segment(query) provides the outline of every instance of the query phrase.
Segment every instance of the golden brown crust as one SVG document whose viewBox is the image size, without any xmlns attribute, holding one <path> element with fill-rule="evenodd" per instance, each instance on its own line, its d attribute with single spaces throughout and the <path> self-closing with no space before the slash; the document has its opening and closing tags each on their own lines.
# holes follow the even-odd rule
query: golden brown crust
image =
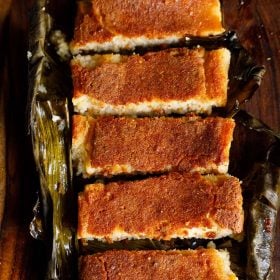
<svg viewBox="0 0 280 280">
<path fill-rule="evenodd" d="M 169 240 L 179 230 L 183 228 L 187 228 L 182 236 L 190 237 L 187 229 L 198 228 L 213 228 L 217 225 L 221 228 L 230 230 L 234 233 L 241 233 L 243 226 L 242 197 L 240 184 L 237 178 L 223 175 L 213 176 L 214 175 L 203 176 L 197 173 L 169 173 L 168 175 L 136 181 L 130 181 L 111 183 L 105 185 L 101 184 L 96 184 L 88 185 L 83 193 L 79 194 L 78 235 L 79 238 L 96 238 L 101 237 L 109 241 L 115 229 L 125 232 L 127 237 L 140 235 L 144 238 L 159 239 L 165 239 Z M 211 230 L 209 238 L 216 238 L 219 228 L 216 232 Z"/>
<path fill-rule="evenodd" d="M 95 120 L 92 118 L 87 119 L 81 115 L 74 115 L 73 117 L 72 134 L 72 138 L 73 140 L 77 145 L 79 141 L 83 147 L 84 151 L 87 153 L 91 153 L 93 148 L 92 141 L 92 135 L 94 134 L 95 128 Z M 83 154 L 84 157 L 88 156 L 85 154 Z"/>
<path fill-rule="evenodd" d="M 123 63 L 106 63 L 100 66 L 91 69 L 76 65 L 72 65 L 72 74 L 74 86 L 74 98 L 82 94 L 89 95 L 100 101 L 111 104 L 118 105 L 150 101 L 157 99 L 164 101 L 173 100 L 184 100 L 187 98 L 194 97 L 205 92 L 203 64 L 203 54 L 197 50 L 193 51 L 179 49 L 176 51 L 172 50 L 168 50 L 155 53 L 149 53 L 143 56 L 135 55 L 131 56 Z"/>
<path fill-rule="evenodd" d="M 106 175 L 114 174 L 113 170 L 115 165 L 130 165 L 132 172 L 149 173 L 162 172 L 168 170 L 177 170 L 182 171 L 199 170 L 209 172 L 218 172 L 223 173 L 227 172 L 227 166 L 229 159 L 229 149 L 232 138 L 234 126 L 233 119 L 213 118 L 200 119 L 192 121 L 185 118 L 141 118 L 143 119 L 102 117 L 97 119 L 94 124 L 94 129 L 89 130 L 92 134 L 86 136 L 75 134 L 73 136 L 73 147 L 75 147 L 80 137 L 84 137 L 87 147 L 87 157 L 79 159 L 82 165 L 90 164 L 90 168 L 99 168 L 103 169 L 99 173 Z M 81 117 L 73 117 L 73 130 L 76 131 L 75 127 L 79 126 L 79 122 L 82 120 L 94 121 L 91 117 Z M 95 175 L 94 170 L 91 174 L 84 174 L 85 176 L 90 175 Z"/>
<path fill-rule="evenodd" d="M 201 249 L 200 250 L 178 251 L 109 251 L 102 253 L 89 256 L 80 257 L 80 270 L 79 279 L 82 280 L 135 280 L 144 280 L 153 279 L 158 280 L 162 279 L 169 280 L 231 280 L 237 279 L 233 273 L 227 271 L 223 260 L 215 249 Z"/>
<path fill-rule="evenodd" d="M 73 118 L 72 134 L 72 138 L 74 139 L 78 139 L 82 137 L 85 137 L 87 132 L 88 127 L 90 123 L 90 120 L 87 119 L 80 115 L 74 115 Z"/>
<path fill-rule="evenodd" d="M 100 102 L 115 105 L 125 105 L 130 103 L 134 103 L 138 104 L 142 102 L 159 101 L 165 102 L 173 100 L 186 101 L 191 99 L 202 102 L 211 102 L 219 106 L 224 106 L 227 98 L 227 75 L 228 69 L 224 65 L 228 62 L 223 60 L 224 49 L 207 52 L 202 49 L 191 50 L 185 49 L 174 49 L 148 53 L 142 56 L 136 55 L 125 57 L 124 61 L 119 63 L 110 63 L 106 61 L 102 64 L 95 67 L 84 67 L 77 63 L 72 63 L 72 73 L 74 89 L 74 99 L 84 95 L 88 96 Z"/>
<path fill-rule="evenodd" d="M 182 37 L 186 35 L 199 36 L 205 36 L 220 33 L 224 31 L 221 22 L 221 17 L 220 4 L 218 0 L 172 0 L 166 1 L 152 0 L 117 0 L 94 0 L 92 6 L 89 1 L 86 7 L 79 9 L 74 36 L 74 44 L 81 45 L 92 41 L 97 42 L 103 42 L 110 41 L 114 36 L 119 35 L 125 36 L 130 38 L 142 36 L 149 38 L 162 38 L 168 36 L 178 36 Z"/>
<path fill-rule="evenodd" d="M 205 52 L 205 64 L 204 62 L 205 70 L 205 76 L 206 90 L 209 99 L 220 97 L 220 103 L 225 107 L 227 100 L 227 95 L 228 73 L 230 61 L 230 56 L 226 54 L 229 52 L 224 49 L 219 49 L 214 51 Z"/>
</svg>

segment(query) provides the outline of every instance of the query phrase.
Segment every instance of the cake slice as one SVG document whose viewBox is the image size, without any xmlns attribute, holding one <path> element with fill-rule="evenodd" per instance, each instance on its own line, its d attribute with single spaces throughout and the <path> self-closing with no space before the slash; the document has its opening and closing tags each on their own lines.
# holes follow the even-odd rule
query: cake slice
<svg viewBox="0 0 280 280">
<path fill-rule="evenodd" d="M 227 99 L 228 72 L 230 60 L 230 52 L 223 48 L 211 51 L 206 51 L 202 48 L 190 50 L 185 48 L 179 48 L 147 53 L 143 55 L 131 55 L 131 56 L 115 54 L 87 56 L 79 56 L 72 61 L 72 75 L 74 88 L 73 101 L 75 111 L 82 114 L 97 115 L 149 115 L 154 114 L 163 115 L 173 113 L 184 114 L 190 112 L 211 114 L 212 107 L 221 107 L 226 105 Z"/>
<path fill-rule="evenodd" d="M 147 46 L 178 42 L 182 38 L 186 36 L 205 36 L 218 34 L 223 32 L 220 0 L 171 0 L 167 1 L 155 0 L 96 0 L 92 1 L 81 1 L 79 2 L 73 40 L 71 46 L 72 53 L 75 54 L 85 51 L 118 51 L 122 49 L 133 49 L 138 46 Z"/>
<path fill-rule="evenodd" d="M 97 183 L 86 186 L 84 192 L 80 193 L 78 199 L 78 238 L 90 240 L 94 239 L 106 242 L 112 242 L 127 239 L 140 239 L 169 240 L 173 238 L 185 238 L 214 239 L 240 234 L 243 228 L 242 196 L 240 183 L 237 178 L 226 175 L 201 175 L 197 173 L 178 173 L 174 172 L 167 175 L 135 181 L 114 182 L 105 184 Z"/>
<path fill-rule="evenodd" d="M 237 278 L 230 268 L 230 261 L 228 251 L 220 251 L 213 249 L 200 249 L 198 250 L 170 251 L 107 251 L 103 253 L 99 253 L 94 255 L 82 256 L 79 261 L 79 280 L 86 280 L 151 280 L 159 280 L 237 280 Z"/>
<path fill-rule="evenodd" d="M 199 171 L 203 173 L 226 173 L 228 169 L 229 159 L 229 153 L 235 124 L 233 120 L 216 117 L 211 117 L 203 119 L 195 117 L 193 118 L 126 118 L 102 117 L 96 119 L 79 115 L 73 116 L 72 153 L 73 163 L 78 175 L 82 174 L 84 178 L 99 175 L 106 176 L 110 176 L 122 174 L 144 174 L 161 173 L 172 170 L 187 171 Z"/>
</svg>

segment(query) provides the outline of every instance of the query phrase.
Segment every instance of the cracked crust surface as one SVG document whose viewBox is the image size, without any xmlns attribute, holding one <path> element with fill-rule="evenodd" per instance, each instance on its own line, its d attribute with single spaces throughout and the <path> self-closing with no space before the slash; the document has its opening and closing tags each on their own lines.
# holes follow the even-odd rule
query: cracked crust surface
<svg viewBox="0 0 280 280">
<path fill-rule="evenodd" d="M 171 173 L 157 177 L 136 181 L 115 182 L 106 184 L 98 183 L 87 186 L 84 192 L 79 194 L 78 221 L 78 238 L 91 239 L 99 239 L 110 242 L 125 239 L 145 239 L 169 240 L 173 238 L 201 238 L 212 239 L 224 237 L 228 235 L 241 233 L 243 228 L 243 216 L 241 187 L 238 179 L 227 175 L 209 175 L 203 176 L 197 173 Z"/>
<path fill-rule="evenodd" d="M 237 278 L 231 270 L 228 253 L 224 251 L 219 251 L 212 249 L 202 249 L 198 250 L 178 251 L 110 251 L 89 256 L 85 256 L 81 257 L 79 263 L 80 269 L 79 280 L 86 280 L 146 280 L 150 279 L 159 280 L 163 279 L 168 280 L 237 280 Z"/>
</svg>

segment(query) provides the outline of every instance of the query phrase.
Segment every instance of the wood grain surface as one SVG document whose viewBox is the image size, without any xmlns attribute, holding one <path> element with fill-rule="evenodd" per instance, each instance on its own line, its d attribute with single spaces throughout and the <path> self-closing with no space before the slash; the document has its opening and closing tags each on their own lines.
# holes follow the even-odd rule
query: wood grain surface
<svg viewBox="0 0 280 280">
<path fill-rule="evenodd" d="M 27 60 L 26 56 L 28 32 L 28 10 L 27 1 L 1 1 L 1 8 L 6 5 L 6 9 L 0 9 L 1 13 L 0 54 L 0 90 L 1 114 L 0 127 L 2 133 L 5 128 L 5 133 L 1 135 L 1 139 L 0 148 L 6 147 L 5 158 L 0 157 L 0 165 L 6 174 L 1 173 L 1 182 L 6 183 L 4 187 L 6 190 L 5 194 L 4 217 L 1 224 L 0 249 L 0 279 L 43 279 L 38 275 L 43 275 L 41 264 L 45 263 L 43 257 L 42 244 L 33 240 L 29 234 L 29 223 L 32 217 L 32 205 L 34 205 L 36 197 L 36 184 L 38 184 L 36 178 L 34 165 L 32 159 L 32 151 L 26 123 L 27 85 Z M 1 195 L 3 200 L 3 192 L 1 186 Z M 5 119 L 1 118 L 4 114 Z"/>
<path fill-rule="evenodd" d="M 0 0 L 0 265 L 0 280 L 33 279 L 41 279 L 45 268 L 44 252 L 42 243 L 34 240 L 30 237 L 28 228 L 32 215 L 32 206 L 35 202 L 37 196 L 36 191 L 38 184 L 32 156 L 31 146 L 26 119 L 27 89 L 28 84 L 27 73 L 27 60 L 26 56 L 28 35 L 28 12 L 32 4 L 32 0 Z M 236 30 L 243 44 L 251 53 L 259 63 L 265 65 L 267 73 L 261 86 L 257 93 L 245 106 L 248 111 L 277 131 L 280 131 L 280 0 L 223 0 L 224 21 L 227 28 Z M 275 257 L 280 264 L 280 250 L 278 250 Z M 280 276 L 280 268 L 276 266 L 276 273 Z M 4 210 L 4 217 L 2 221 L 1 215 Z"/>
<path fill-rule="evenodd" d="M 260 119 L 276 131 L 280 131 L 280 67 L 279 63 L 280 59 L 280 0 L 249 0 L 245 1 L 241 0 L 223 0 L 224 17 L 225 25 L 228 29 L 235 30 L 244 46 L 252 55 L 260 65 L 264 65 L 266 69 L 266 74 L 263 80 L 261 87 L 255 95 L 244 107 L 257 118 Z"/>
</svg>

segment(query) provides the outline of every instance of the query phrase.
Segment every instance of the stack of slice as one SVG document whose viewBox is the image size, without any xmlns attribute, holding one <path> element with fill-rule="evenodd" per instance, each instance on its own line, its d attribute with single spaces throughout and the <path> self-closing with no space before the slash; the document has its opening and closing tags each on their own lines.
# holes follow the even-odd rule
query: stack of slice
<svg viewBox="0 0 280 280">
<path fill-rule="evenodd" d="M 215 107 L 224 107 L 227 101 L 227 85 L 230 54 L 226 48 L 208 51 L 200 47 L 195 49 L 173 48 L 133 55 L 109 54 L 77 55 L 72 62 L 72 71 L 74 90 L 73 99 L 74 109 L 77 114 L 73 118 L 72 156 L 77 174 L 85 178 L 110 177 L 110 183 L 96 182 L 86 186 L 84 191 L 79 194 L 78 221 L 78 239 L 112 242 L 128 239 L 170 240 L 174 238 L 189 238 L 214 239 L 241 234 L 243 226 L 242 196 L 240 182 L 228 174 L 229 154 L 234 128 L 234 120 L 217 117 L 205 117 Z M 219 0 L 182 0 L 176 1 L 144 0 L 109 1 L 96 0 L 80 2 L 72 48 L 74 55 L 88 50 L 99 51 L 130 49 L 179 41 L 185 35 L 205 36 L 222 32 Z M 211 249 L 201 249 L 190 251 L 110 251 L 80 258 L 80 279 L 237 279 L 230 269 L 228 252 Z M 114 180 L 114 175 L 134 176 L 145 174 L 146 178 Z"/>
</svg>

